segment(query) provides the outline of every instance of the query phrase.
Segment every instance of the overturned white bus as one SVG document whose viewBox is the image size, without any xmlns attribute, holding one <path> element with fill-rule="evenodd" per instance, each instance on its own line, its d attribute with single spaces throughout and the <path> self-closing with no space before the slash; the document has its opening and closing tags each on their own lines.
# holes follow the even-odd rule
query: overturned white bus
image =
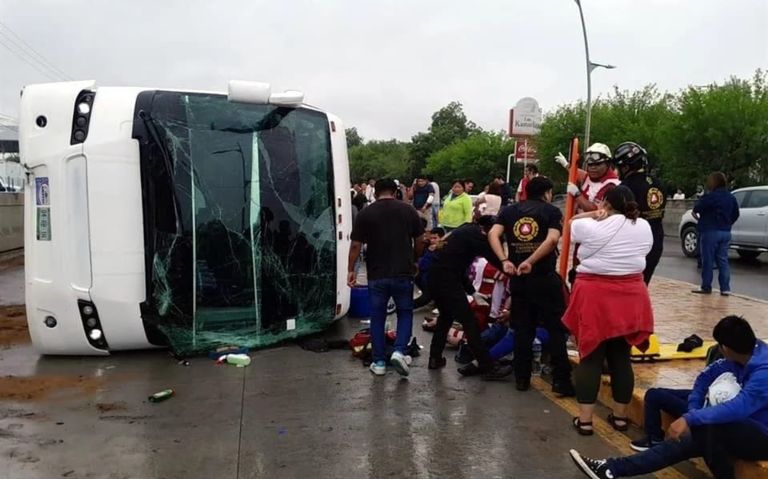
<svg viewBox="0 0 768 479">
<path fill-rule="evenodd" d="M 93 81 L 30 85 L 22 92 L 20 122 L 20 156 L 30 178 L 25 193 L 26 302 L 30 334 L 35 347 L 43 354 L 107 354 L 111 351 L 169 346 L 179 354 L 202 352 L 221 346 L 262 346 L 323 329 L 348 311 L 349 295 L 345 273 L 351 223 L 348 162 L 344 127 L 339 118 L 304 104 L 300 92 L 272 93 L 268 84 L 231 81 L 228 93 L 97 86 Z"/>
</svg>

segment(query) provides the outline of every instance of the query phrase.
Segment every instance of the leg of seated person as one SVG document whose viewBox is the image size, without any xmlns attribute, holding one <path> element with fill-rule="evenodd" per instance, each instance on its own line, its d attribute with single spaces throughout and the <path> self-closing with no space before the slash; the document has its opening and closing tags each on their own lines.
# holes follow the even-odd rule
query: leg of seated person
<svg viewBox="0 0 768 479">
<path fill-rule="evenodd" d="M 768 434 L 755 422 L 748 420 L 732 423 L 701 426 L 695 426 L 691 428 L 691 434 L 710 470 L 717 479 L 729 479 L 734 477 L 733 459 L 739 459 L 755 461 L 760 460 L 768 460 Z"/>
<path fill-rule="evenodd" d="M 702 456 L 690 434 L 682 437 L 680 442 L 669 440 L 644 452 L 625 457 L 608 459 L 606 465 L 614 477 L 630 477 L 654 473 L 688 459 Z"/>
</svg>

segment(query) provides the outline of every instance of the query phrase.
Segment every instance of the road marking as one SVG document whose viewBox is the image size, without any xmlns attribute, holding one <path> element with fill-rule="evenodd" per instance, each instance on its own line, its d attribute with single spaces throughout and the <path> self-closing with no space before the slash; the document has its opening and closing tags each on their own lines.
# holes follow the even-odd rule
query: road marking
<svg viewBox="0 0 768 479">
<path fill-rule="evenodd" d="M 637 453 L 630 448 L 627 436 L 614 430 L 607 422 L 596 416 L 593 419 L 593 428 L 596 434 L 608 442 L 617 449 L 624 455 L 631 455 Z M 551 401 L 567 412 L 570 416 L 575 417 L 579 415 L 579 409 L 578 405 L 575 401 L 558 397 L 551 392 L 551 385 L 542 379 L 535 376 L 532 380 L 532 386 Z M 688 477 L 673 468 L 667 468 L 654 474 L 654 476 L 660 479 L 688 479 Z"/>
</svg>

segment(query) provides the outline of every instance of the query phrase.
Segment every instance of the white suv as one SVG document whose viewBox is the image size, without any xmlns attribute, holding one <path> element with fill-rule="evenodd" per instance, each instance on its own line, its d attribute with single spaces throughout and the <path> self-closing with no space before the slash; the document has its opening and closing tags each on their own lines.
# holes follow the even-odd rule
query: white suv
<svg viewBox="0 0 768 479">
<path fill-rule="evenodd" d="M 732 238 L 730 247 L 736 250 L 743 259 L 756 259 L 762 252 L 768 252 L 768 186 L 759 186 L 735 190 L 733 194 L 740 206 L 740 215 L 739 219 L 732 228 Z M 679 227 L 679 235 L 681 239 L 683 253 L 689 257 L 698 257 L 698 245 L 697 222 L 690 209 L 683 215 Z"/>
</svg>

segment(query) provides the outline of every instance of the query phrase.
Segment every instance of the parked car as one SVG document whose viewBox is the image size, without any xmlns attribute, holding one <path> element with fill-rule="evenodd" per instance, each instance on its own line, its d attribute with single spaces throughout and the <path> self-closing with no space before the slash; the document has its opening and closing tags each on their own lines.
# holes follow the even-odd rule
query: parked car
<svg viewBox="0 0 768 479">
<path fill-rule="evenodd" d="M 735 190 L 733 194 L 740 206 L 740 218 L 734 225 L 732 229 L 732 238 L 730 247 L 736 250 L 740 257 L 747 259 L 756 259 L 762 252 L 768 252 L 768 186 L 759 186 Z M 688 257 L 698 257 L 698 242 L 697 221 L 690 210 L 683 215 L 679 227 L 679 235 L 683 252 Z"/>
</svg>

